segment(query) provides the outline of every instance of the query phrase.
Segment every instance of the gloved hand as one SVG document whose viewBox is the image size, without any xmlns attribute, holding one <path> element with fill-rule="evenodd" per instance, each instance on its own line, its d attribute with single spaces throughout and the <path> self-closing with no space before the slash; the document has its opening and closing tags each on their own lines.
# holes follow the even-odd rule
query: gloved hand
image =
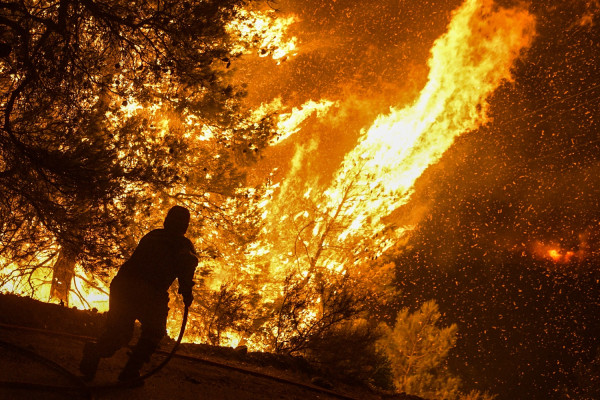
<svg viewBox="0 0 600 400">
<path fill-rule="evenodd" d="M 183 297 L 183 302 L 186 307 L 188 307 L 192 304 L 193 300 L 193 296 L 190 292 L 190 294 L 184 294 Z"/>
</svg>

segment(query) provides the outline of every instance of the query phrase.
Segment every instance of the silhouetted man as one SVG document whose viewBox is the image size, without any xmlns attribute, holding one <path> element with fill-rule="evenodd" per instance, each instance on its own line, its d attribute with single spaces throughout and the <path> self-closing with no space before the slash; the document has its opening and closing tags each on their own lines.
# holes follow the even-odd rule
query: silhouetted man
<svg viewBox="0 0 600 400">
<path fill-rule="evenodd" d="M 109 308 L 105 330 L 95 343 L 86 343 L 80 368 L 85 380 L 92 380 L 97 370 L 100 358 L 111 356 L 119 349 L 128 344 L 132 337 L 135 319 L 141 322 L 141 335 L 119 377 L 120 381 L 132 380 L 140 376 L 139 372 L 143 364 L 148 361 L 166 332 L 169 296 L 168 289 L 177 277 L 179 285 L 179 293 L 183 295 L 184 305 L 189 306 L 193 300 L 192 290 L 194 273 L 198 260 L 192 242 L 184 236 L 189 225 L 190 213 L 185 207 L 176 206 L 170 209 L 164 221 L 164 229 L 155 229 L 143 237 L 131 257 L 121 267 L 110 286 Z"/>
</svg>

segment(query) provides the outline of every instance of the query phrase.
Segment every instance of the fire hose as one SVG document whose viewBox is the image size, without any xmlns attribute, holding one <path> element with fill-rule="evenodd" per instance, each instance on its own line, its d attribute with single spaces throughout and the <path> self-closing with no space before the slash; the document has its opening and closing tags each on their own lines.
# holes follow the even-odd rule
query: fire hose
<svg viewBox="0 0 600 400">
<path fill-rule="evenodd" d="M 189 306 L 185 305 L 180 331 L 176 342 L 168 355 L 162 362 L 152 369 L 139 377 L 130 380 L 114 383 L 95 385 L 90 385 L 85 383 L 82 378 L 66 369 L 60 365 L 32 351 L 10 343 L 6 342 L 0 340 L 0 346 L 6 348 L 19 352 L 64 375 L 76 384 L 76 386 L 71 386 L 49 385 L 36 383 L 7 381 L 0 381 L 0 387 L 16 389 L 38 390 L 40 391 L 61 392 L 80 393 L 88 398 L 92 398 L 92 391 L 102 391 L 137 386 L 143 383 L 143 381 L 160 371 L 171 359 L 177 350 L 183 338 L 188 317 Z"/>
</svg>

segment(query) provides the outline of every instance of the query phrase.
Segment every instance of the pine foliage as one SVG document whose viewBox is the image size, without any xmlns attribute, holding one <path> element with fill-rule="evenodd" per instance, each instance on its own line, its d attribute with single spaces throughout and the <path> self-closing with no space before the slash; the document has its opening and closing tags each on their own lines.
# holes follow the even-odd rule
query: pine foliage
<svg viewBox="0 0 600 400">
<path fill-rule="evenodd" d="M 408 308 L 404 308 L 398 313 L 396 322 L 392 328 L 385 326 L 386 332 L 380 343 L 390 362 L 395 386 L 397 391 L 421 396 L 426 398 L 445 399 L 454 399 L 458 396 L 459 379 L 451 375 L 447 370 L 444 362 L 449 352 L 456 342 L 457 325 L 453 324 L 447 327 L 438 326 L 441 315 L 435 300 L 425 302 L 415 313 L 410 313 Z"/>
<path fill-rule="evenodd" d="M 148 226 L 155 227 L 169 206 L 174 202 L 190 204 L 196 215 L 214 216 L 208 225 L 225 225 L 226 216 L 221 211 L 222 203 L 240 194 L 237 190 L 244 178 L 243 166 L 255 159 L 272 134 L 268 116 L 259 121 L 248 121 L 249 112 L 240 106 L 245 89 L 231 85 L 231 61 L 240 54 L 228 33 L 228 24 L 240 17 L 239 12 L 246 0 L 207 1 L 97 0 L 38 2 L 16 0 L 0 4 L 0 176 L 0 267 L 12 262 L 20 267 L 20 273 L 30 274 L 38 268 L 56 263 L 60 251 L 96 274 L 119 264 Z"/>
</svg>

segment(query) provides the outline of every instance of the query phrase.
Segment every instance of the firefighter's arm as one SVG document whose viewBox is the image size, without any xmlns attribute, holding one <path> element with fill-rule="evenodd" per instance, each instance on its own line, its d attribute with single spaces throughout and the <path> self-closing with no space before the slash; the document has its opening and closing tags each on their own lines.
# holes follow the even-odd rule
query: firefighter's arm
<svg viewBox="0 0 600 400">
<path fill-rule="evenodd" d="M 178 277 L 179 288 L 178 292 L 183 296 L 184 305 L 189 307 L 193 301 L 192 287 L 195 285 L 193 280 L 196 267 L 198 263 L 198 258 L 192 246 L 191 248 L 184 248 L 180 253 L 178 258 L 180 269 L 180 273 Z"/>
</svg>

